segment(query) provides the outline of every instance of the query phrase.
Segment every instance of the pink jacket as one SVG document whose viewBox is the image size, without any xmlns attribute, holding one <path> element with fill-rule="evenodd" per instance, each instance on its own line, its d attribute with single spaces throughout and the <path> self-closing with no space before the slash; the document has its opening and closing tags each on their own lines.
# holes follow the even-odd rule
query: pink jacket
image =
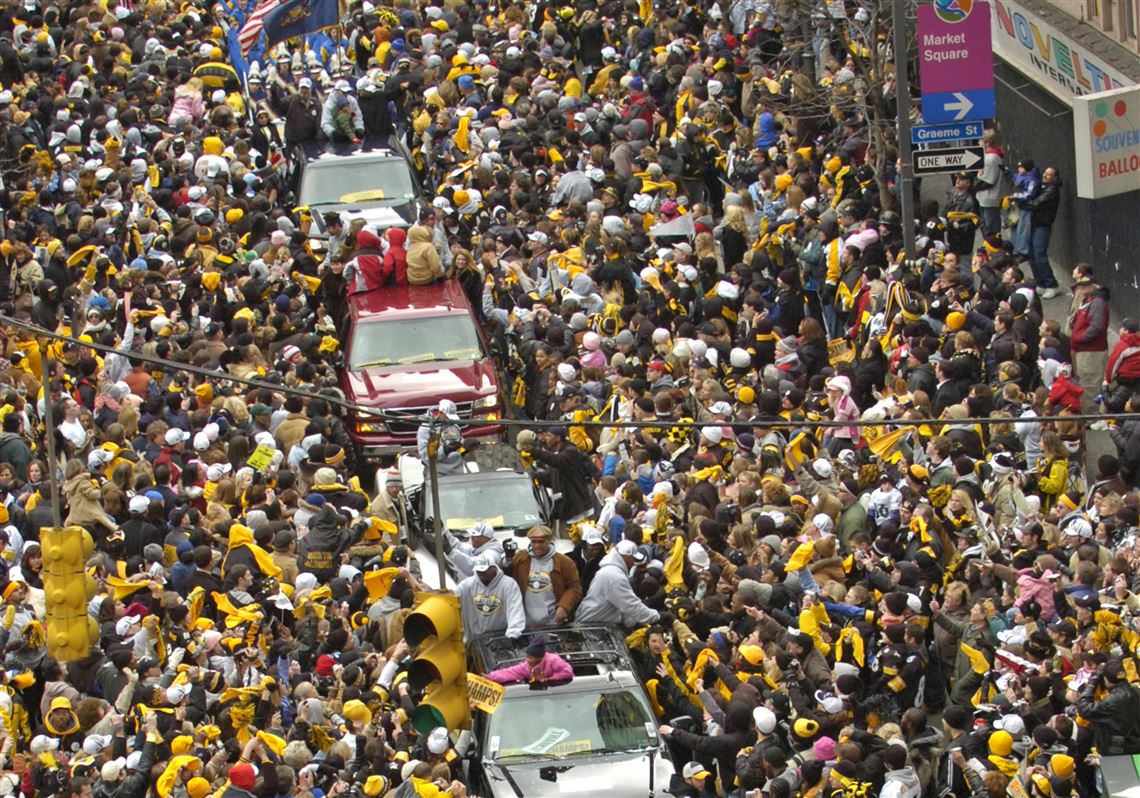
<svg viewBox="0 0 1140 798">
<path fill-rule="evenodd" d="M 206 110 L 206 104 L 201 96 L 190 91 L 176 90 L 175 97 L 168 120 L 173 120 L 177 117 L 187 117 L 190 122 L 196 121 L 204 115 Z"/>
<path fill-rule="evenodd" d="M 1041 620 L 1047 622 L 1055 616 L 1054 590 L 1054 583 L 1043 577 L 1039 578 L 1034 576 L 1032 569 L 1024 569 L 1018 572 L 1017 583 L 1020 591 L 1014 605 L 1019 607 L 1025 602 L 1031 599 L 1036 600 L 1041 608 Z"/>
<path fill-rule="evenodd" d="M 524 681 L 534 681 L 538 676 L 547 681 L 567 681 L 573 678 L 573 672 L 571 667 L 566 661 L 556 654 L 547 652 L 540 663 L 532 669 L 530 665 L 525 659 L 516 665 L 490 672 L 485 676 L 490 680 L 500 684 L 507 684 Z"/>
</svg>

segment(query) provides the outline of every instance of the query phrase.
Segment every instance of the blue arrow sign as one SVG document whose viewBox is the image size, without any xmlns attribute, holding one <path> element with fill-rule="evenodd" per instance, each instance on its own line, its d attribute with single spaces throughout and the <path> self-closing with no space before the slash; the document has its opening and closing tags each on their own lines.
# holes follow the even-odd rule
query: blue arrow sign
<svg viewBox="0 0 1140 798">
<path fill-rule="evenodd" d="M 927 94 L 922 95 L 922 113 L 924 121 L 930 123 L 952 123 L 970 120 L 993 118 L 997 113 L 994 89 L 986 90 L 968 90 L 952 92 Z"/>
<path fill-rule="evenodd" d="M 984 132 L 984 123 L 980 121 L 968 121 L 957 124 L 935 125 L 919 125 L 911 127 L 912 143 L 918 145 L 980 139 Z"/>
</svg>

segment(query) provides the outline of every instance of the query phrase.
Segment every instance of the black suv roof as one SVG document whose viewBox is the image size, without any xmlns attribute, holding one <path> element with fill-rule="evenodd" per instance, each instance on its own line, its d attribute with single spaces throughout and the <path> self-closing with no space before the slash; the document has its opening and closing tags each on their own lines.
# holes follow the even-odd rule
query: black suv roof
<svg viewBox="0 0 1140 798">
<path fill-rule="evenodd" d="M 602 671 L 631 670 L 632 664 L 624 637 L 616 628 L 602 625 L 576 625 L 533 632 L 525 634 L 523 643 L 517 646 L 503 634 L 485 635 L 471 642 L 467 648 L 479 671 L 484 673 L 513 665 L 523 660 L 525 647 L 536 635 L 545 638 L 547 650 L 557 654 L 569 663 L 577 676 L 594 675 Z"/>
</svg>

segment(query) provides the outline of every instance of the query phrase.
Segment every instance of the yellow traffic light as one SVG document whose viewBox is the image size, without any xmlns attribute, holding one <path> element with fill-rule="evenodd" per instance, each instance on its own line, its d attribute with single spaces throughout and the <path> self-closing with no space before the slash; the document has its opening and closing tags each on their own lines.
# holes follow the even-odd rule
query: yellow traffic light
<svg viewBox="0 0 1140 798">
<path fill-rule="evenodd" d="M 458 598 L 450 595 L 432 594 L 420 599 L 418 605 L 405 621 L 404 634 L 406 641 L 416 652 L 408 671 L 408 682 L 413 690 L 425 690 L 423 698 L 411 716 L 413 726 L 422 736 L 441 726 L 451 730 L 469 726 L 470 715 L 466 689 L 466 665 L 461 616 Z"/>
<path fill-rule="evenodd" d="M 49 654 L 60 661 L 73 661 L 88 656 L 91 647 L 99 638 L 98 624 L 87 613 L 88 602 L 97 593 L 97 585 L 86 569 L 86 561 L 95 549 L 91 534 L 81 527 L 72 526 L 63 528 L 45 528 L 41 530 L 41 541 L 46 617 L 45 629 Z"/>
</svg>

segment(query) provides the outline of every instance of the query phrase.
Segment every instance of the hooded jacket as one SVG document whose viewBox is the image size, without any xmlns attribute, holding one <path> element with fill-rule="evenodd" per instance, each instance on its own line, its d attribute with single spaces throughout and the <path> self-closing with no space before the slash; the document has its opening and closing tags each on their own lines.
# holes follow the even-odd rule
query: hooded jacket
<svg viewBox="0 0 1140 798">
<path fill-rule="evenodd" d="M 574 610 L 582 598 L 582 588 L 577 568 L 573 560 L 566 555 L 552 551 L 552 566 L 549 574 L 550 586 L 554 593 L 556 606 L 565 610 L 568 618 L 573 616 Z M 512 560 L 512 574 L 524 595 L 529 586 L 532 561 L 531 553 L 526 550 L 518 550 Z"/>
<path fill-rule="evenodd" d="M 391 228 L 388 232 L 389 248 L 384 258 L 381 270 L 381 284 L 386 285 L 406 285 L 408 281 L 407 252 L 405 245 L 407 234 L 403 228 Z"/>
<path fill-rule="evenodd" d="M 484 585 L 478 575 L 470 576 L 458 584 L 456 591 L 460 600 L 465 643 L 490 632 L 505 633 L 508 638 L 517 638 L 523 633 L 526 623 L 523 599 L 517 583 L 499 568 L 489 584 Z"/>
<path fill-rule="evenodd" d="M 1110 382 L 1116 380 L 1133 381 L 1140 380 L 1140 333 L 1125 332 L 1119 337 L 1108 358 L 1105 381 Z"/>
<path fill-rule="evenodd" d="M 908 765 L 900 769 L 887 772 L 884 785 L 880 794 L 881 798 L 920 798 L 922 793 L 921 786 L 918 776 L 913 767 Z"/>
<path fill-rule="evenodd" d="M 317 576 L 320 583 L 326 583 L 336 576 L 339 568 L 339 555 L 348 546 L 351 532 L 340 523 L 341 517 L 332 507 L 326 505 L 310 523 L 310 530 L 298 545 L 297 563 L 299 571 L 312 573 Z"/>
<path fill-rule="evenodd" d="M 645 605 L 634 592 L 629 577 L 629 569 L 616 549 L 605 555 L 591 584 L 589 591 L 578 608 L 575 620 L 580 623 L 620 624 L 629 628 L 657 622 L 660 617 L 657 611 Z"/>
<path fill-rule="evenodd" d="M 352 293 L 375 290 L 384 284 L 382 266 L 383 258 L 381 240 L 374 234 L 366 230 L 361 230 L 356 236 L 356 249 L 349 265 L 356 276 L 355 286 Z"/>
<path fill-rule="evenodd" d="M 473 569 L 476 559 L 485 555 L 493 558 L 501 563 L 505 558 L 505 551 L 500 541 L 494 538 L 489 538 L 485 543 L 478 547 L 466 540 L 458 540 L 450 530 L 445 529 L 444 534 L 447 547 L 448 559 L 462 578 L 473 576 Z"/>
<path fill-rule="evenodd" d="M 411 228 L 408 235 L 410 243 L 407 251 L 406 262 L 407 283 L 414 285 L 426 285 L 444 276 L 442 263 L 432 241 L 432 232 L 428 228 L 418 225 Z"/>
</svg>

